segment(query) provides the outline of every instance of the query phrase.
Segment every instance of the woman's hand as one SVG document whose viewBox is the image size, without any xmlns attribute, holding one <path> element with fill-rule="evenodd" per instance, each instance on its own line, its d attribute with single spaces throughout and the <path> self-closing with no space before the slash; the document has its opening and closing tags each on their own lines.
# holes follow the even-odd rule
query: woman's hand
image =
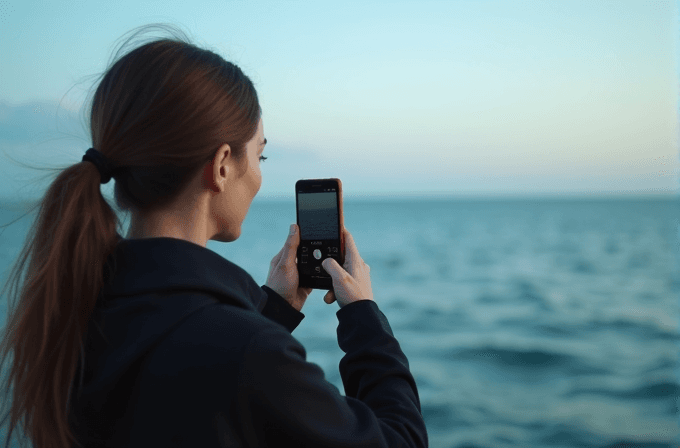
<svg viewBox="0 0 680 448">
<path fill-rule="evenodd" d="M 308 296 L 311 292 L 312 288 L 299 288 L 299 278 L 296 260 L 297 248 L 300 242 L 298 229 L 296 224 L 292 224 L 290 233 L 282 249 L 274 257 L 271 262 L 267 280 L 265 285 L 272 289 L 280 295 L 294 308 L 300 312 Z"/>
<path fill-rule="evenodd" d="M 341 267 L 336 260 L 329 258 L 324 259 L 322 263 L 323 268 L 332 278 L 333 290 L 329 290 L 324 297 L 324 301 L 329 304 L 336 300 L 341 308 L 350 303 L 361 300 L 373 300 L 373 295 L 370 276 L 370 266 L 365 263 L 361 257 L 350 232 L 343 228 L 345 245 L 345 262 Z"/>
</svg>

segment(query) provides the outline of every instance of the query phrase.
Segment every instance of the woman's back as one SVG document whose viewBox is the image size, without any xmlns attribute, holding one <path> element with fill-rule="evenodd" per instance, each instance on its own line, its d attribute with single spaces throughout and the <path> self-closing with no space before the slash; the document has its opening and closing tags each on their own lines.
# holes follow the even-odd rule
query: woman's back
<svg viewBox="0 0 680 448">
<path fill-rule="evenodd" d="M 117 268 L 103 292 L 89 330 L 82 386 L 77 376 L 72 395 L 72 426 L 83 446 L 137 447 L 164 446 L 236 447 L 241 446 L 426 446 L 427 437 L 420 413 L 420 404 L 413 377 L 385 318 L 373 301 L 358 301 L 337 311 L 339 346 L 347 353 L 340 365 L 346 397 L 325 379 L 321 367 L 307 361 L 304 347 L 290 334 L 304 316 L 268 287 L 261 287 L 243 270 L 208 249 L 176 238 L 125 240 L 113 255 Z"/>
</svg>

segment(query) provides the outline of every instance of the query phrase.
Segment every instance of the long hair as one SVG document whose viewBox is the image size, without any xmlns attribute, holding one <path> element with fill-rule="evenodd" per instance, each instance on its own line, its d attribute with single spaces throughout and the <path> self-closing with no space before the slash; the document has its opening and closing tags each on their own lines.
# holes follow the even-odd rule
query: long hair
<svg viewBox="0 0 680 448">
<path fill-rule="evenodd" d="M 4 448 L 9 446 L 12 433 L 19 423 L 35 448 L 69 448 L 80 445 L 69 424 L 70 397 L 74 387 L 76 372 L 84 367 L 84 344 L 89 321 L 104 283 L 106 262 L 120 238 L 121 221 L 100 191 L 100 173 L 91 162 L 78 162 L 59 171 L 37 206 L 39 210 L 3 291 L 9 287 L 7 320 L 0 345 L 1 369 L 10 353 L 12 362 L 0 402 L 12 405 L 0 424 L 11 417 Z M 245 168 L 245 145 L 255 135 L 261 114 L 257 93 L 251 80 L 236 66 L 210 50 L 199 48 L 180 30 L 175 29 L 172 37 L 153 40 L 137 47 L 119 57 L 125 46 L 120 48 L 105 70 L 92 98 L 86 101 L 92 145 L 116 166 L 123 167 L 115 176 L 114 198 L 119 210 L 144 212 L 165 207 L 175 200 L 223 144 L 229 144 L 235 158 Z M 152 24 L 135 29 L 126 44 L 146 28 L 169 29 L 165 24 Z"/>
</svg>

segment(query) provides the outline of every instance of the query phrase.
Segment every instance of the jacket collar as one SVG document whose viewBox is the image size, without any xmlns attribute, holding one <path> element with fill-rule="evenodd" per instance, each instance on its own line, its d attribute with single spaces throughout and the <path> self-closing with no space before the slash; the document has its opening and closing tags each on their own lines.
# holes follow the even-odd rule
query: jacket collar
<svg viewBox="0 0 680 448">
<path fill-rule="evenodd" d="M 246 271 L 209 249 L 185 240 L 167 237 L 144 239 L 120 239 L 113 253 L 108 257 L 102 296 L 106 300 L 111 300 L 117 297 L 167 292 L 190 291 L 204 292 L 212 295 L 221 302 L 259 311 L 266 305 L 267 294 Z"/>
</svg>

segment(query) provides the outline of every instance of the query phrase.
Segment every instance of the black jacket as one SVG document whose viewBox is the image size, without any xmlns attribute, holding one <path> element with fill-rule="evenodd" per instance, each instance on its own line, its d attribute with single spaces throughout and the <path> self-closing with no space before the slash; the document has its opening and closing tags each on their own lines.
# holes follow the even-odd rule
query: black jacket
<svg viewBox="0 0 680 448">
<path fill-rule="evenodd" d="M 305 317 L 271 289 L 258 286 L 247 272 L 207 248 L 178 238 L 122 240 L 107 263 L 105 282 L 87 332 L 83 371 L 78 370 L 71 393 L 70 426 L 84 447 L 189 447 L 196 448 L 241 447 L 425 447 L 428 443 L 417 388 L 406 358 L 375 301 L 356 301 L 336 311 L 338 344 L 345 353 L 339 365 L 346 396 L 326 380 L 320 366 L 306 361 L 305 348 L 290 334 Z"/>
</svg>

